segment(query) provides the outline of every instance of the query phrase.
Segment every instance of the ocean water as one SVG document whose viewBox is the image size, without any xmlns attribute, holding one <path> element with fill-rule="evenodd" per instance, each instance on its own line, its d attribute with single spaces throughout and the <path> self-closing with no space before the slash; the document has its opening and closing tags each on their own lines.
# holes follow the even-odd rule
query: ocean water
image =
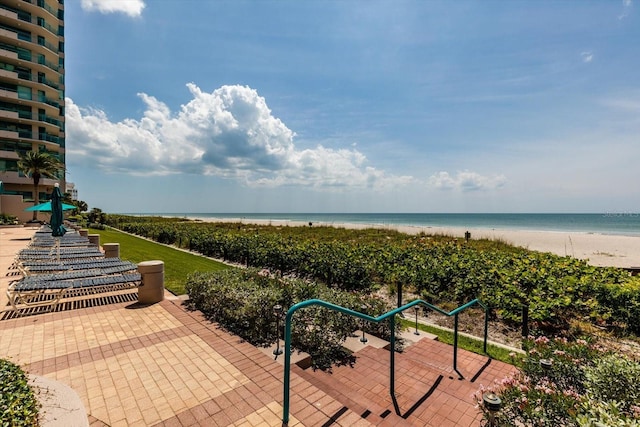
<svg viewBox="0 0 640 427">
<path fill-rule="evenodd" d="M 182 217 L 221 218 L 231 218 L 271 220 L 275 223 L 285 223 L 289 221 L 311 222 L 318 224 L 350 223 L 380 225 L 407 225 L 423 227 L 452 227 L 498 229 L 581 232 L 605 234 L 640 236 L 640 213 L 566 214 L 535 214 L 475 213 L 471 214 L 461 213 L 446 214 L 424 213 L 146 213 L 137 215 L 156 215 Z"/>
</svg>

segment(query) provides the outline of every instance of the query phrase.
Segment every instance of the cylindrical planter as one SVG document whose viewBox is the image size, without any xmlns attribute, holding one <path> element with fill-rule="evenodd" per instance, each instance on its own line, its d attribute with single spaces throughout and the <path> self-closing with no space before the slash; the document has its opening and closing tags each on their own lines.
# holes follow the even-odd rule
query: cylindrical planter
<svg viewBox="0 0 640 427">
<path fill-rule="evenodd" d="M 88 239 L 90 244 L 94 246 L 100 246 L 100 235 L 98 234 L 88 234 Z"/>
<path fill-rule="evenodd" d="M 119 258 L 120 256 L 120 244 L 118 243 L 106 243 L 102 245 L 105 254 L 105 258 Z"/>
<path fill-rule="evenodd" d="M 138 289 L 138 301 L 142 304 L 151 304 L 159 302 L 164 299 L 164 262 L 159 260 L 154 260 L 150 261 L 144 261 L 138 264 L 138 270 L 142 277 L 142 283 Z"/>
</svg>

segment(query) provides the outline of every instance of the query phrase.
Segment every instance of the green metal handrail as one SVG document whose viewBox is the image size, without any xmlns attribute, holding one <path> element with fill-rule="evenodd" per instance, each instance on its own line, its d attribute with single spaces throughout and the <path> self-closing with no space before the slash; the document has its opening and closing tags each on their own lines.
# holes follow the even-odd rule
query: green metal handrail
<svg viewBox="0 0 640 427">
<path fill-rule="evenodd" d="M 479 299 L 475 299 L 449 312 L 443 310 L 423 300 L 416 300 L 376 317 L 362 313 L 318 299 L 311 299 L 292 305 L 287 312 L 285 324 L 284 347 L 284 385 L 283 408 L 283 425 L 288 425 L 290 404 L 291 324 L 294 313 L 300 309 L 314 305 L 321 306 L 345 314 L 376 323 L 389 319 L 391 335 L 390 342 L 390 393 L 397 415 L 400 411 L 395 396 L 395 316 L 407 309 L 417 305 L 422 305 L 446 316 L 454 316 L 454 343 L 453 368 L 462 379 L 463 377 L 457 368 L 458 324 L 458 314 L 476 304 L 480 305 L 485 311 L 483 352 L 487 354 L 488 315 L 489 309 Z"/>
</svg>

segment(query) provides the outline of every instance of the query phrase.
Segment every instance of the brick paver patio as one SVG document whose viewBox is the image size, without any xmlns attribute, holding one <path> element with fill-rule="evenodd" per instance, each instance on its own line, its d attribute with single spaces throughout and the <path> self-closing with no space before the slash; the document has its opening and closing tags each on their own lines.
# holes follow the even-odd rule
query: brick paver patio
<svg viewBox="0 0 640 427">
<path fill-rule="evenodd" d="M 97 306 L 28 316 L 0 321 L 0 356 L 23 366 L 29 373 L 43 376 L 65 383 L 78 393 L 86 408 L 91 425 L 98 426 L 229 426 L 280 426 L 282 417 L 283 366 L 262 351 L 221 330 L 198 313 L 188 311 L 181 300 L 167 292 L 164 302 L 142 307 L 132 300 Z M 425 339 L 396 356 L 396 395 L 401 415 L 396 415 L 388 390 L 389 351 L 368 346 L 357 352 L 355 366 L 334 367 L 332 374 L 293 366 L 291 377 L 291 413 L 289 426 L 362 426 L 373 425 L 478 426 L 481 419 L 470 396 L 482 383 L 487 384 L 511 370 L 511 366 L 460 350 L 459 367 L 466 379 L 461 380 L 451 369 L 451 346 Z M 0 230 L 0 309 L 8 307 L 5 292 L 8 283 L 17 277 L 6 275 L 17 251 L 26 246 L 35 229 L 7 228 Z"/>
</svg>

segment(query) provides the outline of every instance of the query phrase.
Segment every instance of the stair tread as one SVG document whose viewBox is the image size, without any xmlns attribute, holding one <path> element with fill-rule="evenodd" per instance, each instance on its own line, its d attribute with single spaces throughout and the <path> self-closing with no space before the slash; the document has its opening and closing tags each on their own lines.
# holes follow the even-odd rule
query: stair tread
<svg viewBox="0 0 640 427">
<path fill-rule="evenodd" d="M 501 362 L 491 360 L 486 356 L 458 349 L 458 370 L 466 377 L 461 380 L 453 369 L 453 346 L 436 341 L 424 339 L 414 343 L 403 352 L 395 354 L 395 397 L 402 416 L 397 415 L 389 391 L 389 350 L 367 346 L 354 353 L 355 363 L 349 366 L 334 366 L 330 372 L 306 370 L 295 367 L 297 373 L 356 413 L 367 415 L 366 420 L 376 425 L 445 425 L 434 420 L 442 418 L 442 404 L 450 408 L 447 412 L 448 421 L 461 425 L 477 425 L 481 417 L 475 406 L 472 396 L 479 388 L 481 383 L 487 385 L 495 379 L 503 377 L 515 368 Z"/>
</svg>

